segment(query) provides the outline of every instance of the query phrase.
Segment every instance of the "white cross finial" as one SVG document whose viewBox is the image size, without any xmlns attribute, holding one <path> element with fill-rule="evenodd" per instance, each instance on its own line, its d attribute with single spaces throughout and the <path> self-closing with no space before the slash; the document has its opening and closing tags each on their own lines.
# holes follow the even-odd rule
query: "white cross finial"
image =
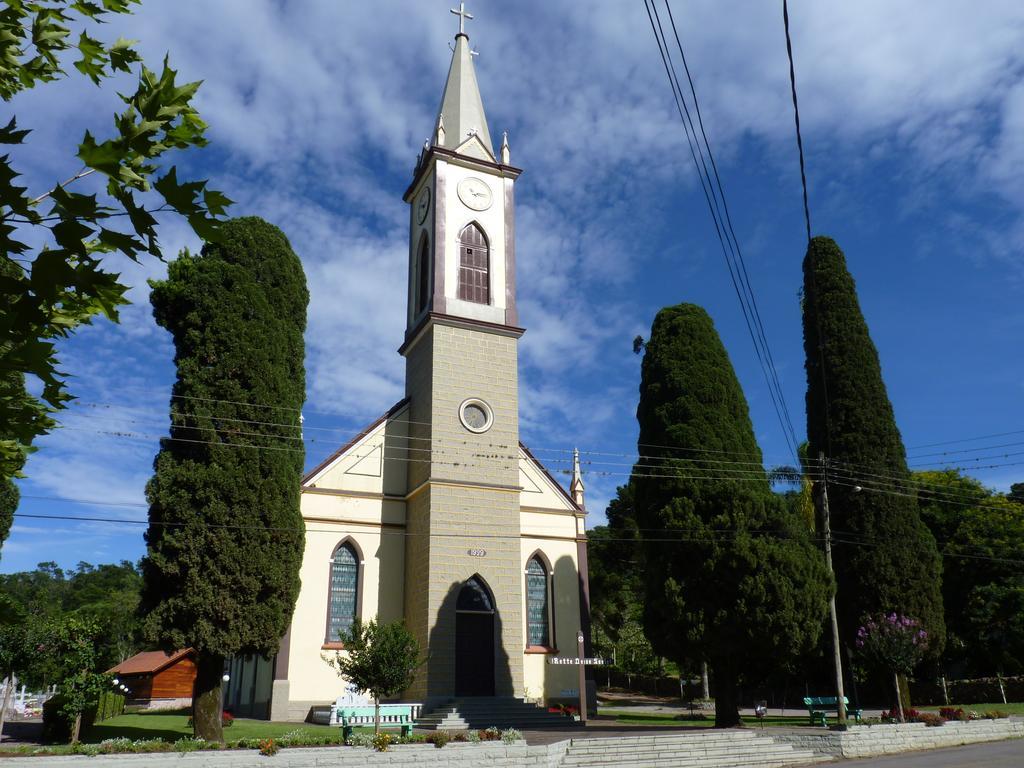
<svg viewBox="0 0 1024 768">
<path fill-rule="evenodd" d="M 465 11 L 465 3 L 460 1 L 460 6 L 458 10 L 452 9 L 450 11 L 451 13 L 460 17 L 460 21 L 459 34 L 465 35 L 465 22 L 467 19 L 472 20 L 474 17 L 469 13 Z"/>
</svg>

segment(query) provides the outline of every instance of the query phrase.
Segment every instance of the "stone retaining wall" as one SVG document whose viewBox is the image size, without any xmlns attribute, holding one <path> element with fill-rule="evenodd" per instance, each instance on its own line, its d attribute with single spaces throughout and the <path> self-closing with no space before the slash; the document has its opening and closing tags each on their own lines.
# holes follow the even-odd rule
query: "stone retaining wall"
<svg viewBox="0 0 1024 768">
<path fill-rule="evenodd" d="M 921 723 L 852 726 L 848 731 L 790 732 L 771 734 L 775 740 L 830 756 L 848 758 L 869 757 L 911 751 L 955 746 L 1014 738 L 1024 738 L 1024 719 L 1007 719 L 964 722 L 949 722 L 939 727 L 929 727 Z"/>
<path fill-rule="evenodd" d="M 27 757 L 23 761 L 26 768 L 70 768 L 79 764 L 89 768 L 258 768 L 362 768 L 366 766 L 383 766 L 405 768 L 476 768 L 483 766 L 502 768 L 558 768 L 568 748 L 569 740 L 545 746 L 528 746 L 522 741 L 511 745 L 493 744 L 450 743 L 440 750 L 430 745 L 395 745 L 383 754 L 365 748 L 345 747 L 299 748 L 283 749 L 270 759 L 253 750 L 209 751 L 182 753 L 121 754 L 92 757 L 82 755 Z"/>
</svg>

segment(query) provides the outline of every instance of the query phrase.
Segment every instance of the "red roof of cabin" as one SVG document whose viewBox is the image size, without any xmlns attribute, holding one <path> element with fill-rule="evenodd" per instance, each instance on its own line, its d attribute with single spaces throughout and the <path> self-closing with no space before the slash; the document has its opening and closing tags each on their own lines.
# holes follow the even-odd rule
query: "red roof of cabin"
<svg viewBox="0 0 1024 768">
<path fill-rule="evenodd" d="M 111 669 L 107 670 L 107 674 L 154 674 L 166 668 L 192 652 L 191 647 L 170 653 L 161 651 L 143 652 L 132 656 Z"/>
</svg>

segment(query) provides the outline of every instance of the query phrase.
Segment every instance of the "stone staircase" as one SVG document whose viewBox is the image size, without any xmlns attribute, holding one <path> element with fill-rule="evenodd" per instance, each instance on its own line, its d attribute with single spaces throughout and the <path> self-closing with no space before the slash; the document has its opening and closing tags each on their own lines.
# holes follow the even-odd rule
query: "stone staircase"
<svg viewBox="0 0 1024 768">
<path fill-rule="evenodd" d="M 429 730 L 476 730 L 491 727 L 527 730 L 554 728 L 563 729 L 579 727 L 579 723 L 563 715 L 549 712 L 545 709 L 512 697 L 465 697 L 451 700 L 432 710 L 428 715 L 419 717 L 416 721 L 416 727 Z"/>
<path fill-rule="evenodd" d="M 748 730 L 731 729 L 702 731 L 689 734 L 652 733 L 647 735 L 625 737 L 573 739 L 566 755 L 560 764 L 564 768 L 571 766 L 613 768 L 623 767 L 646 768 L 770 768 L 825 762 L 833 759 L 806 749 L 799 749 L 790 744 L 777 743 L 770 737 Z"/>
</svg>

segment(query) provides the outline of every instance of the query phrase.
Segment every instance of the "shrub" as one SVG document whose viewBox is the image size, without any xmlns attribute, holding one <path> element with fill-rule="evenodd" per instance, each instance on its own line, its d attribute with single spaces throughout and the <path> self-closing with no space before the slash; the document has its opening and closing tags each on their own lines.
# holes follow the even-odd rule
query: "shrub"
<svg viewBox="0 0 1024 768">
<path fill-rule="evenodd" d="M 986 711 L 983 716 L 986 719 L 992 720 L 999 719 L 1007 718 L 1009 716 L 1006 712 L 999 710 L 993 710 L 989 711 Z"/>
<path fill-rule="evenodd" d="M 382 731 L 373 735 L 371 742 L 374 750 L 378 752 L 386 752 L 393 741 L 393 737 L 388 733 Z"/>
<path fill-rule="evenodd" d="M 964 721 L 969 720 L 969 716 L 962 708 L 946 707 L 939 708 L 939 715 L 947 720 Z"/>
<path fill-rule="evenodd" d="M 225 709 L 222 713 L 222 727 L 229 727 L 233 725 L 235 718 L 231 712 Z"/>
<path fill-rule="evenodd" d="M 451 739 L 451 734 L 445 730 L 439 730 L 427 736 L 427 741 L 439 749 L 444 747 Z"/>
<path fill-rule="evenodd" d="M 521 732 L 514 728 L 505 729 L 501 734 L 501 741 L 506 744 L 511 744 L 522 739 L 523 737 Z"/>
<path fill-rule="evenodd" d="M 946 719 L 940 715 L 928 712 L 923 712 L 918 714 L 916 718 L 914 718 L 916 722 L 924 723 L 927 727 L 938 727 L 944 725 L 946 721 Z"/>
<path fill-rule="evenodd" d="M 465 731 L 460 731 L 453 734 L 452 740 L 456 742 L 469 742 L 469 733 Z"/>
<path fill-rule="evenodd" d="M 272 756 L 277 754 L 280 748 L 273 738 L 259 740 L 258 744 L 259 754 L 266 756 Z"/>
<path fill-rule="evenodd" d="M 478 732 L 481 741 L 495 741 L 500 739 L 501 733 L 499 729 L 493 726 L 482 730 Z"/>
<path fill-rule="evenodd" d="M 72 722 L 62 711 L 66 704 L 66 699 L 63 694 L 58 693 L 47 700 L 43 706 L 43 718 L 42 740 L 46 742 L 60 742 L 65 743 L 70 740 Z"/>
<path fill-rule="evenodd" d="M 373 747 L 373 739 L 372 734 L 362 733 L 353 733 L 346 742 L 346 745 L 356 747 Z"/>
<path fill-rule="evenodd" d="M 468 741 L 472 743 L 480 743 L 481 739 L 480 732 L 476 731 L 469 731 L 467 735 L 468 737 Z"/>
<path fill-rule="evenodd" d="M 204 740 L 200 738 L 184 737 L 174 742 L 174 750 L 178 752 L 192 752 L 201 749 Z"/>
</svg>

